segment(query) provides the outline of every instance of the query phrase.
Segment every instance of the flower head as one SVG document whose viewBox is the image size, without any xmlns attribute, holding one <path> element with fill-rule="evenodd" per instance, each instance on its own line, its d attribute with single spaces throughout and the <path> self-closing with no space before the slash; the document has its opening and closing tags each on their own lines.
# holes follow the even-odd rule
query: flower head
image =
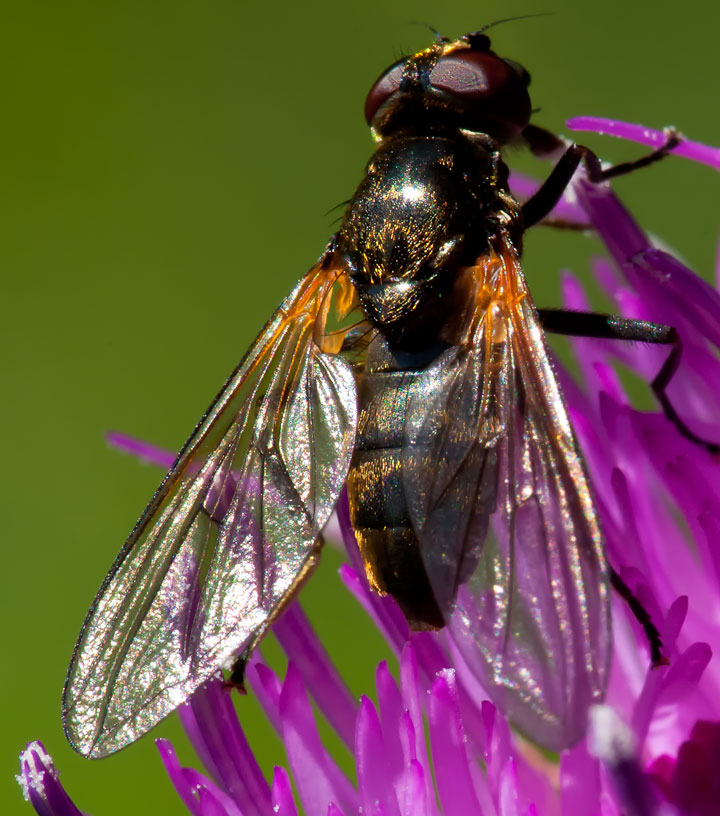
<svg viewBox="0 0 720 816">
<path fill-rule="evenodd" d="M 220 677 L 211 681 L 180 708 L 180 717 L 206 772 L 181 766 L 169 741 L 157 741 L 162 761 L 182 801 L 195 816 L 251 816 L 308 814 L 402 816 L 481 813 L 490 816 L 533 814 L 699 814 L 717 813 L 720 754 L 720 664 L 710 658 L 720 647 L 720 485 L 718 458 L 681 434 L 663 413 L 635 411 L 615 370 L 617 362 L 650 383 L 657 374 L 669 350 L 576 339 L 573 344 L 581 376 L 578 382 L 557 364 L 567 403 L 591 474 L 610 561 L 657 624 L 669 665 L 651 669 L 645 633 L 622 598 L 613 598 L 614 655 L 605 705 L 593 708 L 587 738 L 557 757 L 548 756 L 513 733 L 502 712 L 491 704 L 448 633 L 412 633 L 395 603 L 368 590 L 344 499 L 337 513 L 349 560 L 339 575 L 382 632 L 397 656 L 397 678 L 385 662 L 377 667 L 374 695 L 353 700 L 296 601 L 272 627 L 288 659 L 287 674 L 281 680 L 256 651 L 247 667 L 246 682 L 284 743 L 288 768 L 276 766 L 271 784 L 263 776 Z M 559 205 L 564 219 L 593 224 L 610 256 L 593 262 L 594 276 L 620 315 L 675 326 L 682 340 L 682 360 L 668 389 L 672 405 L 696 436 L 714 440 L 720 432 L 720 294 L 671 255 L 652 244 L 606 185 L 596 185 L 579 178 Z M 38 814 L 79 814 L 60 786 L 52 762 L 39 743 L 33 743 L 21 756 L 21 785 Z M 321 740 L 311 700 L 353 756 L 357 779 L 349 780 Z M 570 123 L 660 145 L 663 135 L 643 128 L 587 119 Z M 588 300 L 578 279 L 567 273 L 563 281 L 564 302 L 568 309 L 588 310 Z M 162 465 L 165 453 L 115 434 L 112 443 Z M 685 141 L 677 153 L 719 167 L 720 152 Z M 529 182 L 516 178 L 516 189 L 530 193 Z"/>
</svg>

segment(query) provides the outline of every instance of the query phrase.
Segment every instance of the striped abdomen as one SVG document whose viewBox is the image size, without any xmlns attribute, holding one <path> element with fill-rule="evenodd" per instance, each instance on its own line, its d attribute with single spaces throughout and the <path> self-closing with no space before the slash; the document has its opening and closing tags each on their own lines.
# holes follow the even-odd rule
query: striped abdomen
<svg viewBox="0 0 720 816">
<path fill-rule="evenodd" d="M 389 594 L 395 598 L 414 629 L 440 628 L 444 624 L 430 588 L 407 507 L 403 485 L 403 448 L 407 407 L 410 400 L 420 392 L 431 386 L 422 369 L 433 359 L 427 353 L 420 355 L 403 354 L 401 359 L 382 353 L 383 360 L 374 359 L 371 352 L 364 370 L 356 374 L 359 412 L 355 451 L 347 481 L 352 521 L 370 584 L 377 592 Z"/>
</svg>

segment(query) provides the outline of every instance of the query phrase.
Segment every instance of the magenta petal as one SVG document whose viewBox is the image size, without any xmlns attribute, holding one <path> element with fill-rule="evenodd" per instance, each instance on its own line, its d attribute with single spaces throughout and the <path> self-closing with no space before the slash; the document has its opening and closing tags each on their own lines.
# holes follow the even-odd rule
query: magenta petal
<svg viewBox="0 0 720 816">
<path fill-rule="evenodd" d="M 293 603 L 281 617 L 273 624 L 273 631 L 288 657 L 300 671 L 305 685 L 326 718 L 351 751 L 354 745 L 354 732 L 357 706 L 345 684 L 341 679 L 330 658 L 320 642 L 304 612 L 298 603 Z"/>
<path fill-rule="evenodd" d="M 688 596 L 681 596 L 673 602 L 667 614 L 661 632 L 662 641 L 666 649 L 671 650 L 675 649 L 677 639 L 679 635 L 688 612 Z"/>
<path fill-rule="evenodd" d="M 185 805 L 194 816 L 246 816 L 246 812 L 240 809 L 229 794 L 219 788 L 215 783 L 193 768 L 184 768 L 180 766 L 173 748 L 169 740 L 157 739 L 156 743 L 164 765 L 174 787 Z"/>
<path fill-rule="evenodd" d="M 409 637 L 409 627 L 402 613 L 393 600 L 388 596 L 381 597 L 370 591 L 364 579 L 358 572 L 348 565 L 341 565 L 339 572 L 342 581 L 381 631 L 398 656 Z"/>
<path fill-rule="evenodd" d="M 196 797 L 196 789 L 189 784 L 184 770 L 180 765 L 173 747 L 169 740 L 157 738 L 156 743 L 161 759 L 172 784 L 188 810 L 195 816 L 201 816 L 200 806 Z"/>
<path fill-rule="evenodd" d="M 282 724 L 282 734 L 290 765 L 302 804 L 307 813 L 323 813 L 331 801 L 337 804 L 350 813 L 357 809 L 357 795 L 351 784 L 339 769 L 321 743 L 314 718 L 300 674 L 293 664 L 289 664 L 287 674 L 280 697 L 279 705 Z"/>
<path fill-rule="evenodd" d="M 655 669 L 648 667 L 643 685 L 635 703 L 632 715 L 632 727 L 640 749 L 644 746 L 653 718 L 655 714 L 667 671 L 667 667 L 659 667 Z"/>
<path fill-rule="evenodd" d="M 247 816 L 263 816 L 270 806 L 271 796 L 269 787 L 242 730 L 232 701 L 230 692 L 219 678 L 214 678 L 198 690 L 180 710 L 182 721 L 196 749 L 218 784 L 228 793 Z"/>
<path fill-rule="evenodd" d="M 638 528 L 638 510 L 634 495 L 633 486 L 628 483 L 628 476 L 622 468 L 615 467 L 610 475 L 611 498 L 614 499 L 615 512 L 622 527 L 622 537 L 620 541 L 612 540 L 613 549 L 611 561 L 617 570 L 627 577 L 627 573 L 622 571 L 629 560 L 641 566 L 643 573 L 651 574 L 646 555 L 641 548 L 642 537 Z M 611 411 L 618 416 L 615 406 L 604 393 L 601 397 L 601 405 L 607 425 L 615 421 L 610 416 Z"/>
<path fill-rule="evenodd" d="M 695 688 L 708 665 L 712 656 L 712 651 L 708 643 L 694 643 L 675 660 L 669 668 L 665 677 L 661 703 L 665 704 L 681 699 Z"/>
<path fill-rule="evenodd" d="M 22 790 L 24 798 L 30 803 L 39 816 L 82 816 L 82 814 L 72 801 L 60 783 L 57 771 L 52 760 L 41 742 L 35 741 L 28 744 L 25 749 L 20 755 L 20 773 L 16 778 Z"/>
<path fill-rule="evenodd" d="M 378 805 L 387 816 L 400 816 L 394 789 L 395 777 L 380 723 L 375 707 L 367 697 L 363 695 L 357 719 L 355 756 L 361 805 L 363 813 L 377 812 Z"/>
<path fill-rule="evenodd" d="M 476 796 L 470 772 L 468 758 L 455 685 L 455 678 L 453 670 L 446 670 L 438 676 L 431 690 L 429 702 L 429 714 L 432 756 L 438 793 L 444 811 L 449 814 L 460 814 L 481 812 L 480 805 Z"/>
<path fill-rule="evenodd" d="M 218 780 L 220 777 L 220 771 L 215 767 L 213 754 L 208 750 L 203 736 L 202 729 L 197 719 L 192 707 L 189 702 L 182 705 L 178 708 L 178 713 L 183 727 L 189 740 L 206 770 Z M 160 741 L 155 741 L 159 748 Z"/>
<path fill-rule="evenodd" d="M 516 770 L 514 759 L 509 759 L 502 769 L 499 780 L 498 794 L 499 810 L 502 816 L 520 816 L 520 808 Z"/>
<path fill-rule="evenodd" d="M 561 277 L 561 281 L 562 299 L 564 307 L 572 311 L 588 311 L 592 309 L 591 304 L 582 284 L 572 273 L 565 271 Z"/>
<path fill-rule="evenodd" d="M 648 305 L 654 314 L 661 313 L 655 319 L 666 321 L 670 319 L 675 326 L 682 325 L 684 341 L 698 334 L 720 346 L 720 327 L 717 322 L 720 315 L 720 293 L 704 280 L 696 275 L 679 260 L 663 250 L 648 246 L 640 253 L 627 254 L 624 259 L 618 254 L 617 261 L 633 260 L 624 270 L 629 282 L 636 290 L 638 294 L 650 301 Z M 617 209 L 617 203 L 610 205 L 606 203 L 602 209 Z M 632 220 L 624 208 L 625 218 Z M 712 391 L 717 396 L 717 388 Z"/>
<path fill-rule="evenodd" d="M 699 721 L 693 727 L 690 738 L 680 746 L 670 782 L 671 801 L 695 816 L 715 816 L 720 809 L 720 722 Z"/>
<path fill-rule="evenodd" d="M 705 552 L 714 575 L 714 582 L 716 589 L 720 590 L 720 548 L 714 545 L 720 538 L 720 507 L 715 508 L 707 507 L 705 511 L 699 514 L 698 521 L 704 534 L 703 540 Z"/>
<path fill-rule="evenodd" d="M 607 185 L 601 185 L 579 180 L 574 185 L 579 201 L 587 213 L 611 255 L 621 264 L 650 247 L 648 239 L 619 200 L 612 193 Z"/>
<path fill-rule="evenodd" d="M 454 665 L 445 650 L 441 648 L 441 644 L 451 642 L 451 638 L 447 636 L 447 630 L 441 633 L 427 632 L 416 632 L 410 633 L 410 641 L 413 647 L 421 679 L 428 688 L 438 672 Z"/>
<path fill-rule="evenodd" d="M 273 775 L 272 794 L 272 807 L 273 813 L 277 816 L 297 816 L 297 811 L 295 803 L 290 780 L 286 770 L 279 766 L 275 766 Z"/>
<path fill-rule="evenodd" d="M 615 266 L 606 257 L 598 257 L 590 259 L 591 267 L 594 277 L 609 299 L 612 300 L 616 299 L 617 295 L 623 291 L 624 283 L 621 279 Z"/>
<path fill-rule="evenodd" d="M 401 774 L 404 764 L 404 753 L 401 741 L 401 729 L 400 725 L 404 711 L 403 701 L 396 683 L 389 670 L 385 661 L 378 665 L 376 673 L 376 684 L 378 699 L 378 708 L 382 725 L 382 733 L 387 757 L 391 770 L 391 776 L 394 781 Z"/>
<path fill-rule="evenodd" d="M 662 754 L 652 761 L 646 769 L 646 773 L 669 801 L 672 797 L 672 779 L 676 764 L 675 759 L 666 754 Z"/>
<path fill-rule="evenodd" d="M 387 639 L 398 656 L 409 636 L 409 629 L 406 619 L 393 599 L 389 596 L 380 596 L 369 588 L 355 535 L 350 522 L 349 505 L 345 489 L 340 498 L 337 508 L 338 521 L 351 565 L 343 565 L 340 569 L 340 578 Z"/>
<path fill-rule="evenodd" d="M 566 121 L 566 125 L 569 129 L 577 131 L 588 131 L 616 137 L 657 148 L 665 144 L 667 137 L 663 131 L 648 128 L 642 125 L 620 122 L 615 120 L 596 117 L 587 116 L 572 118 Z M 685 139 L 671 152 L 675 155 L 681 156 L 702 163 L 720 170 L 720 149 L 708 146 L 701 143 Z"/>
<path fill-rule="evenodd" d="M 249 686 L 258 699 L 265 714 L 278 735 L 282 736 L 282 725 L 279 707 L 282 684 L 273 671 L 258 660 L 251 660 L 246 673 Z"/>
<path fill-rule="evenodd" d="M 632 720 L 632 724 L 639 746 L 643 745 L 653 718 L 661 706 L 669 705 L 678 700 L 686 698 L 689 703 L 691 694 L 697 685 L 710 659 L 711 653 L 707 644 L 697 643 L 690 646 L 683 654 L 675 655 L 670 667 L 649 668 L 640 694 L 636 702 Z M 668 615 L 669 625 L 663 632 L 667 631 L 670 636 L 685 608 L 685 601 L 682 597 L 672 606 Z M 671 649 L 674 645 L 674 641 L 669 637 L 667 643 Z"/>
<path fill-rule="evenodd" d="M 481 705 L 481 714 L 486 730 L 485 742 L 486 746 L 486 757 L 488 764 L 498 771 L 511 757 L 514 752 L 511 734 L 506 720 L 493 704 L 488 701 L 483 701 Z"/>
<path fill-rule="evenodd" d="M 336 509 L 337 518 L 344 545 L 351 565 L 358 575 L 364 575 L 364 565 L 355 534 L 351 524 L 350 515 L 349 501 L 347 493 L 347 488 L 343 488 Z"/>
<path fill-rule="evenodd" d="M 595 340 L 582 338 L 572 338 L 571 342 L 575 358 L 580 370 L 580 374 L 588 392 L 604 391 L 617 401 L 625 401 L 623 389 L 615 372 L 604 363 L 606 356 L 606 348 Z M 592 307 L 580 282 L 572 274 L 564 273 L 562 280 L 563 303 L 566 308 L 572 311 L 592 311 Z"/>
<path fill-rule="evenodd" d="M 559 794 L 556 781 L 550 777 L 545 768 L 537 768 L 529 762 L 521 751 L 515 751 L 515 773 L 520 811 L 524 814 L 537 813 L 543 816 L 554 813 L 558 808 Z M 476 773 L 475 778 L 476 790 L 481 789 L 484 778 Z M 483 801 L 479 793 L 479 798 Z"/>
<path fill-rule="evenodd" d="M 184 772 L 187 782 L 197 793 L 199 805 L 198 813 L 202 816 L 245 816 L 244 811 L 240 809 L 230 796 L 213 782 L 199 772 L 192 768 L 185 768 Z"/>
<path fill-rule="evenodd" d="M 601 793 L 601 785 L 599 764 L 597 760 L 589 755 L 584 741 L 572 749 L 563 753 L 561 758 L 560 777 L 560 784 L 562 807 L 563 813 L 575 816 L 595 816 Z"/>
<path fill-rule="evenodd" d="M 415 652 L 410 643 L 403 650 L 400 661 L 401 691 L 406 714 L 403 718 L 402 723 L 401 739 L 405 756 L 417 762 L 421 765 L 426 782 L 428 799 L 431 800 L 434 795 L 430 765 L 427 753 L 423 715 L 423 702 L 426 695 L 426 689 L 421 687 L 419 680 L 419 672 Z"/>
<path fill-rule="evenodd" d="M 405 816 L 434 816 L 435 812 L 434 802 L 428 800 L 428 786 L 423 767 L 416 761 L 411 761 L 403 772 L 397 786 L 397 792 L 401 814 Z"/>
<path fill-rule="evenodd" d="M 120 451 L 134 456 L 144 463 L 155 465 L 168 470 L 174 463 L 176 459 L 176 454 L 122 433 L 111 431 L 106 434 L 106 438 L 110 446 Z"/>
<path fill-rule="evenodd" d="M 488 695 L 486 691 L 480 683 L 476 674 L 468 665 L 462 653 L 453 639 L 445 633 L 443 639 L 447 647 L 447 656 L 443 664 L 438 666 L 433 673 L 432 678 L 440 671 L 450 667 L 454 668 L 456 676 L 456 687 L 464 729 L 472 750 L 480 756 L 484 756 L 486 752 L 486 731 L 481 712 L 481 702 L 487 699 Z M 436 642 L 442 639 L 436 637 Z"/>
<path fill-rule="evenodd" d="M 226 809 L 213 792 L 204 787 L 198 788 L 198 799 L 201 816 L 230 816 L 231 812 Z"/>
</svg>

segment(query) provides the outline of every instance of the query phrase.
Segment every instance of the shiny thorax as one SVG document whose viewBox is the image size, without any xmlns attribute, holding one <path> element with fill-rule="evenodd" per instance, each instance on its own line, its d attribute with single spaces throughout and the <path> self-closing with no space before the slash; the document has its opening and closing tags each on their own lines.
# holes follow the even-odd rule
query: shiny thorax
<svg viewBox="0 0 720 816">
<path fill-rule="evenodd" d="M 347 267 L 365 316 L 392 344 L 406 350 L 419 350 L 433 345 L 458 306 L 451 295 L 457 271 L 488 251 L 488 241 L 501 227 L 520 238 L 516 204 L 506 189 L 507 171 L 497 151 L 488 147 L 487 140 L 465 136 L 458 131 L 451 135 L 401 135 L 383 142 L 368 165 L 367 173 L 351 201 L 337 239 L 337 250 Z"/>
</svg>

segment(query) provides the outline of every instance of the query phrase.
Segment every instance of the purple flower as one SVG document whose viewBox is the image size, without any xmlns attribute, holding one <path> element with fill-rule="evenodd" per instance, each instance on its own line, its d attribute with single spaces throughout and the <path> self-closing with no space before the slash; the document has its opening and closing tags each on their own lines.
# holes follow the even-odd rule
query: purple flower
<svg viewBox="0 0 720 816">
<path fill-rule="evenodd" d="M 58 775 L 51 758 L 40 741 L 30 742 L 20 756 L 20 773 L 16 778 L 21 787 L 24 797 L 35 809 L 40 816 L 82 816 L 81 812 L 73 803 L 58 780 Z"/>
<path fill-rule="evenodd" d="M 611 363 L 618 362 L 648 382 L 658 373 L 668 349 L 578 339 L 572 340 L 581 375 L 579 382 L 557 364 L 567 402 L 592 478 L 610 560 L 658 625 L 669 664 L 651 670 L 645 634 L 622 599 L 613 598 L 614 656 L 606 703 L 592 709 L 587 738 L 555 759 L 514 734 L 502 714 L 490 702 L 447 633 L 412 633 L 393 600 L 375 595 L 367 588 L 344 497 L 338 510 L 339 529 L 350 559 L 339 575 L 388 640 L 397 658 L 397 679 L 384 662 L 377 667 L 374 695 L 354 701 L 296 601 L 272 628 L 288 658 L 287 676 L 281 680 L 255 652 L 247 668 L 247 684 L 285 745 L 288 768 L 276 766 L 271 784 L 263 776 L 220 678 L 213 680 L 180 709 L 180 717 L 206 772 L 181 766 L 169 741 L 157 740 L 162 761 L 181 799 L 194 816 L 295 816 L 301 807 L 306 814 L 401 816 L 480 814 L 495 816 L 694 814 L 708 816 L 720 808 L 720 663 L 710 657 L 720 646 L 720 472 L 719 460 L 681 435 L 662 413 L 635 411 Z M 696 435 L 720 442 L 720 294 L 668 253 L 653 246 L 606 185 L 594 185 L 579 177 L 555 210 L 559 218 L 594 225 L 610 257 L 594 260 L 593 273 L 618 314 L 676 326 L 683 342 L 683 359 L 668 391 L 674 406 Z M 37 813 L 58 816 L 80 813 L 60 786 L 53 764 L 40 743 L 32 743 L 21 756 L 20 784 Z M 348 779 L 321 741 L 311 700 L 354 757 L 357 779 Z M 569 126 L 596 130 L 657 146 L 665 139 L 661 132 L 602 120 L 576 119 Z M 167 453 L 115 434 L 111 444 L 167 467 Z M 562 285 L 567 309 L 590 308 L 580 282 L 567 272 Z M 676 153 L 720 168 L 720 152 L 685 140 Z M 527 179 L 513 178 L 514 189 L 524 197 L 534 188 Z"/>
</svg>

